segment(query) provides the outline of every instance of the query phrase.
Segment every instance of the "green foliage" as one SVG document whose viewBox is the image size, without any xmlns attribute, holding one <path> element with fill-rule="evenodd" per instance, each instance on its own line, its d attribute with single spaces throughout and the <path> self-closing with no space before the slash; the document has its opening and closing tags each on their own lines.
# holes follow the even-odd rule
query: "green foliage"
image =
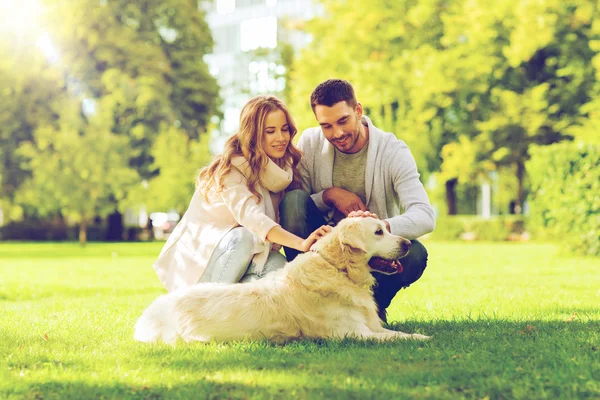
<svg viewBox="0 0 600 400">
<path fill-rule="evenodd" d="M 496 170 L 493 160 L 480 161 L 481 153 L 486 151 L 486 146 L 489 144 L 477 138 L 473 140 L 466 135 L 459 135 L 456 141 L 444 145 L 441 151 L 441 155 L 444 161 L 441 165 L 441 170 L 438 175 L 443 183 L 454 178 L 463 183 L 474 182 L 479 182 L 488 180 L 488 172 Z"/>
<path fill-rule="evenodd" d="M 486 219 L 478 216 L 470 215 L 455 215 L 451 216 L 442 216 L 437 219 L 435 231 L 431 234 L 431 238 L 437 240 L 460 240 L 495 241 L 520 240 L 520 235 L 526 231 L 526 220 L 523 216 L 515 215 L 509 215 L 497 216 Z"/>
<path fill-rule="evenodd" d="M 535 223 L 547 229 L 551 236 L 569 249 L 579 254 L 600 256 L 600 144 L 586 144 L 579 142 L 557 144 L 552 146 L 536 148 L 528 165 L 532 187 L 531 214 Z"/>
<path fill-rule="evenodd" d="M 29 175 L 28 171 L 22 169 L 20 164 L 26 160 L 16 151 L 21 143 L 32 139 L 34 128 L 54 123 L 57 109 L 55 101 L 60 101 L 62 94 L 60 88 L 60 77 L 57 71 L 46 69 L 43 55 L 38 51 L 33 51 L 35 44 L 28 38 L 19 41 L 16 37 L 6 36 L 0 36 L 0 198 L 4 210 L 12 208 L 15 218 L 20 214 L 19 207 L 11 203 L 16 191 L 19 186 Z"/>
<path fill-rule="evenodd" d="M 26 167 L 31 173 L 31 177 L 21 186 L 16 198 L 17 202 L 25 207 L 29 207 L 41 216 L 51 216 L 58 212 L 73 222 L 80 223 L 83 229 L 97 216 L 104 217 L 111 213 L 119 202 L 126 198 L 128 188 L 140 180 L 137 172 L 129 166 L 127 138 L 108 132 L 102 125 L 96 124 L 84 125 L 79 119 L 74 119 L 72 124 L 62 126 L 59 131 L 45 126 L 34 131 L 34 140 L 23 144 L 19 151 L 28 161 Z M 64 114 L 63 122 L 67 119 Z"/>
<path fill-rule="evenodd" d="M 102 1 L 90 0 L 57 2 L 40 0 L 42 11 L 26 9 L 29 2 L 15 2 L 14 9 L 37 13 L 36 21 L 25 29 L 1 31 L 0 42 L 0 197 L 4 206 L 9 206 L 11 219 L 22 211 L 31 215 L 48 215 L 63 211 L 76 220 L 85 220 L 94 212 L 104 216 L 106 208 L 115 208 L 125 200 L 131 177 L 150 179 L 159 173 L 151 152 L 155 141 L 175 126 L 189 138 L 196 140 L 205 135 L 209 119 L 216 111 L 218 92 L 216 81 L 209 73 L 203 58 L 211 50 L 213 42 L 204 14 L 195 0 L 146 0 L 135 2 L 116 0 Z M 105 190 L 77 211 L 66 205 L 88 198 L 85 193 Z M 114 179 L 115 184 L 100 183 L 99 168 Z M 72 178 L 72 196 L 64 184 Z M 2 29 L 8 16 L 2 14 Z M 89 186 L 80 189 L 76 187 L 79 183 Z M 176 161 L 175 167 L 183 162 L 183 158 Z M 174 198 L 171 203 L 177 204 L 180 199 Z M 45 183 L 46 178 L 58 183 Z"/>
<path fill-rule="evenodd" d="M 69 226 L 54 219 L 50 220 L 46 218 L 28 218 L 27 220 L 19 221 L 14 221 L 0 227 L 0 240 L 9 241 L 77 241 L 79 236 L 79 226 Z M 107 230 L 106 224 L 93 224 L 86 227 L 86 238 L 88 242 L 95 241 L 106 242 Z"/>
<path fill-rule="evenodd" d="M 581 110 L 585 115 L 578 119 L 578 124 L 574 125 L 569 128 L 569 133 L 578 140 L 588 143 L 600 143 L 600 90 L 597 91 L 597 97 L 582 107 Z M 600 84 L 597 84 L 598 88 L 600 89 Z"/>
<path fill-rule="evenodd" d="M 203 135 L 199 140 L 189 139 L 185 132 L 174 127 L 166 128 L 157 138 L 151 151 L 154 161 L 152 167 L 158 170 L 159 174 L 148 182 L 148 185 L 140 186 L 134 192 L 129 200 L 133 207 L 145 204 L 148 210 L 157 210 L 168 211 L 173 209 L 182 214 L 187 208 L 195 189 L 195 179 L 200 169 L 211 161 L 212 157 L 209 151 L 209 141 L 207 135 Z"/>
<path fill-rule="evenodd" d="M 459 240 L 462 234 L 468 231 L 465 221 L 461 216 L 446 216 L 442 217 L 438 217 L 436 220 L 436 228 L 433 233 L 430 234 L 431 238 L 437 240 L 446 240 L 450 241 L 455 240 Z"/>
<path fill-rule="evenodd" d="M 206 129 L 210 117 L 216 110 L 217 89 L 216 81 L 209 73 L 202 56 L 211 51 L 213 41 L 203 13 L 194 0 L 146 0 L 134 3 L 120 0 L 107 2 L 98 6 L 95 0 L 68 2 L 71 13 L 65 17 L 63 8 L 50 13 L 47 19 L 57 47 L 63 51 L 57 68 L 77 82 L 82 94 L 98 100 L 99 110 L 111 124 L 112 131 L 129 137 L 132 150 L 132 164 L 144 178 L 150 178 L 154 173 L 150 151 L 152 144 L 163 128 L 175 124 L 181 126 L 190 138 L 198 138 Z"/>
<path fill-rule="evenodd" d="M 314 39 L 296 62 L 292 71 L 293 109 L 301 126 L 315 125 L 314 118 L 307 104 L 311 90 L 322 80 L 334 77 L 349 79 L 354 85 L 359 99 L 377 126 L 393 132 L 408 143 L 423 174 L 439 172 L 442 180 L 459 179 L 460 184 L 484 181 L 490 171 L 511 167 L 518 181 L 512 196 L 522 202 L 527 182 L 523 165 L 529 157 L 529 146 L 551 144 L 574 136 L 587 137 L 598 134 L 598 119 L 590 120 L 591 113 L 598 113 L 597 99 L 600 91 L 595 83 L 600 75 L 599 37 L 600 29 L 600 9 L 596 1 L 586 0 L 501 1 L 463 0 L 449 2 L 442 0 L 425 0 L 421 1 L 351 0 L 340 2 L 322 0 L 326 13 L 306 26 Z"/>
</svg>

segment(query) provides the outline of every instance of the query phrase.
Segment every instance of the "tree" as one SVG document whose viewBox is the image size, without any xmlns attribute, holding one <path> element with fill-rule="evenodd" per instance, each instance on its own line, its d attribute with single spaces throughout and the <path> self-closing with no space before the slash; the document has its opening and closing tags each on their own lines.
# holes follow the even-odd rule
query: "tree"
<svg viewBox="0 0 600 400">
<path fill-rule="evenodd" d="M 152 153 L 154 142 L 173 128 L 195 141 L 206 133 L 210 117 L 215 114 L 218 101 L 216 81 L 209 73 L 202 56 L 211 51 L 213 41 L 203 12 L 195 0 L 145 0 L 133 3 L 123 0 L 93 0 L 54 2 L 42 0 L 45 12 L 31 28 L 24 31 L 22 41 L 8 35 L 0 38 L 0 81 L 3 85 L 0 95 L 0 142 L 2 146 L 2 194 L 3 202 L 13 203 L 20 186 L 27 181 L 20 199 L 36 199 L 34 190 L 64 195 L 60 188 L 49 187 L 42 183 L 44 171 L 36 171 L 37 167 L 56 158 L 54 172 L 69 175 L 69 169 L 76 168 L 90 169 L 85 160 L 65 158 L 63 152 L 96 153 L 88 158 L 113 162 L 116 171 L 124 174 L 122 179 L 114 178 L 123 185 L 120 191 L 99 181 L 89 171 L 91 182 L 107 191 L 96 199 L 98 215 L 104 215 L 104 201 L 113 201 L 113 210 L 123 205 L 132 167 L 140 179 L 151 179 L 161 173 Z M 87 210 L 72 211 L 65 201 L 53 202 L 40 195 L 45 201 L 38 211 L 33 201 L 28 201 L 26 213 L 50 215 L 53 204 L 55 213 L 67 210 L 78 220 L 88 221 Z M 54 138 L 59 142 L 74 139 L 71 145 L 62 143 L 60 152 L 54 148 Z M 114 152 L 118 146 L 117 155 L 95 154 L 101 151 Z"/>
<path fill-rule="evenodd" d="M 314 39 L 294 66 L 293 83 L 300 125 L 314 122 L 306 100 L 316 83 L 335 76 L 351 80 L 370 117 L 381 127 L 394 132 L 409 144 L 422 171 L 443 171 L 449 202 L 455 201 L 452 194 L 460 179 L 479 179 L 486 170 L 512 167 L 519 182 L 516 196 L 521 203 L 524 197 L 525 165 L 530 145 L 544 145 L 571 138 L 571 128 L 583 122 L 578 120 L 595 107 L 589 104 L 594 94 L 595 71 L 592 64 L 597 62 L 598 4 L 590 0 L 557 0 L 492 2 L 485 0 L 447 2 L 439 0 L 418 1 L 350 0 L 343 2 L 324 2 L 326 14 L 307 25 Z M 466 166 L 441 156 L 454 157 L 470 142 L 475 152 L 471 170 L 465 174 Z M 333 21 L 344 20 L 344 25 L 331 29 Z"/>
<path fill-rule="evenodd" d="M 34 140 L 23 144 L 19 151 L 28 159 L 27 168 L 31 172 L 31 176 L 22 186 L 17 197 L 18 201 L 26 206 L 33 207 L 40 216 L 48 216 L 59 212 L 68 219 L 79 224 L 79 240 L 82 245 L 86 244 L 87 238 L 86 229 L 96 216 L 104 217 L 114 210 L 114 203 L 124 199 L 130 187 L 140 181 L 137 172 L 129 166 L 127 138 L 111 133 L 98 119 L 87 123 L 74 115 L 61 115 L 61 125 L 58 130 L 51 127 L 38 128 L 34 133 Z"/>
<path fill-rule="evenodd" d="M 195 178 L 201 168 L 209 163 L 212 158 L 208 147 L 209 139 L 206 134 L 198 140 L 189 138 L 184 130 L 172 127 L 163 130 L 155 142 L 151 151 L 154 161 L 153 167 L 160 170 L 160 174 L 150 179 L 147 185 L 139 186 L 128 202 L 134 207 L 144 204 L 151 210 L 175 210 L 181 214 L 186 210 L 195 189 Z"/>
<path fill-rule="evenodd" d="M 424 1 L 417 3 L 404 0 L 391 2 L 386 0 L 350 0 L 343 2 L 323 2 L 325 15 L 310 22 L 306 27 L 313 39 L 294 64 L 291 77 L 293 90 L 292 107 L 300 126 L 308 126 L 316 124 L 308 103 L 311 90 L 320 82 L 328 78 L 337 77 L 349 80 L 355 88 L 359 99 L 375 123 L 385 130 L 393 131 L 401 138 L 409 143 L 421 170 L 426 171 L 428 141 L 434 140 L 426 124 L 436 110 L 429 110 L 429 94 L 437 84 L 443 88 L 448 81 L 440 74 L 428 73 L 427 68 L 441 69 L 440 64 L 430 56 L 436 52 L 435 43 L 442 33 L 439 17 L 444 6 L 444 1 Z M 432 85 L 424 90 L 421 83 L 425 79 L 433 81 Z M 334 22 L 344 20 L 343 26 Z"/>
<path fill-rule="evenodd" d="M 33 130 L 41 126 L 54 124 L 57 118 L 56 109 L 51 100 L 61 97 L 61 87 L 57 82 L 60 78 L 56 71 L 45 69 L 46 61 L 32 37 L 18 35 L 11 31 L 0 32 L 0 69 L 0 206 L 8 220 L 21 218 L 23 209 L 13 201 L 15 194 L 21 183 L 29 176 L 29 172 L 20 167 L 25 160 L 17 151 L 22 142 L 32 140 Z"/>
<path fill-rule="evenodd" d="M 207 131 L 210 117 L 217 113 L 218 97 L 218 86 L 215 78 L 211 76 L 203 57 L 212 51 L 213 43 L 211 32 L 206 22 L 204 13 L 198 10 L 198 0 L 177 0 L 169 4 L 162 1 L 155 2 L 157 16 L 153 22 L 160 35 L 162 47 L 169 60 L 171 71 L 169 81 L 173 87 L 171 101 L 176 105 L 175 110 L 182 127 L 190 138 L 196 139 L 203 133 Z"/>
<path fill-rule="evenodd" d="M 521 206 L 525 198 L 524 180 L 526 171 L 525 163 L 529 158 L 529 148 L 533 145 L 547 145 L 572 138 L 569 132 L 582 114 L 582 106 L 590 100 L 595 79 L 592 60 L 596 54 L 592 47 L 595 34 L 592 27 L 594 16 L 600 15 L 597 5 L 587 0 L 560 2 L 550 0 L 542 2 L 519 2 L 508 15 L 509 43 L 500 49 L 504 56 L 502 67 L 498 72 L 499 79 L 491 81 L 491 112 L 488 119 L 477 124 L 482 134 L 494 143 L 490 156 L 498 166 L 513 165 L 518 183 L 516 201 Z"/>
<path fill-rule="evenodd" d="M 203 56 L 211 50 L 213 42 L 202 12 L 194 0 L 145 0 L 134 3 L 123 0 L 104 2 L 96 0 L 68 2 L 68 12 L 65 17 L 65 9 L 56 9 L 49 16 L 57 48 L 65 49 L 62 65 L 63 72 L 77 82 L 77 90 L 94 102 L 112 121 L 111 131 L 128 136 L 135 152 L 131 161 L 142 177 L 148 178 L 158 173 L 149 166 L 153 163 L 150 150 L 161 129 L 176 124 L 182 126 L 190 138 L 196 138 L 206 130 L 209 119 L 216 111 L 218 92 L 216 81 L 209 73 Z"/>
</svg>

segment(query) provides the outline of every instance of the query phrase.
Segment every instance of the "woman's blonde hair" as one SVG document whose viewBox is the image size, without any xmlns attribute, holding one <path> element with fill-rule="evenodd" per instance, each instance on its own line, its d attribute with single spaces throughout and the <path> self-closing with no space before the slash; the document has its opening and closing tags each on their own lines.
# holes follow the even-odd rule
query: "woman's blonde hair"
<svg viewBox="0 0 600 400">
<path fill-rule="evenodd" d="M 237 156 L 242 156 L 248 161 L 251 173 L 248 177 L 248 187 L 252 194 L 256 196 L 260 203 L 262 197 L 255 188 L 260 181 L 260 172 L 267 164 L 269 160 L 263 147 L 267 114 L 280 109 L 285 115 L 289 128 L 290 140 L 284 156 L 280 159 L 273 160 L 279 167 L 284 168 L 287 164 L 292 168 L 293 179 L 288 189 L 298 188 L 301 186 L 298 168 L 302 153 L 293 145 L 292 140 L 297 132 L 294 122 L 285 104 L 275 96 L 269 95 L 260 95 L 249 100 L 243 108 L 240 117 L 240 127 L 237 133 L 233 135 L 226 141 L 223 153 L 215 158 L 213 162 L 201 170 L 196 179 L 197 188 L 206 198 L 210 189 L 215 188 L 217 193 L 223 191 L 223 179 L 232 169 L 231 159 Z"/>
</svg>

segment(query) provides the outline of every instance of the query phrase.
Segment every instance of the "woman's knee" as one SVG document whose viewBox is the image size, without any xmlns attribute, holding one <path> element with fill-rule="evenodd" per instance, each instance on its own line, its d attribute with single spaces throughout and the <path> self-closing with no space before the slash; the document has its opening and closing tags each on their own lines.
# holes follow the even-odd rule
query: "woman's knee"
<svg viewBox="0 0 600 400">
<path fill-rule="evenodd" d="M 268 274 L 283 268 L 287 262 L 287 259 L 280 253 L 276 251 L 271 251 L 268 256 L 266 263 L 260 271 L 261 272 L 257 271 L 256 265 L 253 262 L 240 281 L 241 283 L 248 282 L 259 279 L 261 279 Z"/>
<path fill-rule="evenodd" d="M 227 235 L 227 249 L 230 250 L 240 248 L 245 251 L 251 252 L 254 246 L 254 235 L 247 229 L 243 227 L 238 227 L 231 230 Z"/>
<path fill-rule="evenodd" d="M 287 260 L 285 256 L 279 252 L 273 251 L 270 252 L 266 263 L 264 269 L 263 275 L 270 272 L 278 270 L 283 268 L 287 262 Z"/>
<path fill-rule="evenodd" d="M 222 240 L 225 246 L 221 246 L 220 254 L 214 253 L 207 268 L 206 277 L 203 276 L 202 281 L 206 281 L 222 283 L 237 283 L 245 273 L 252 259 L 254 243 L 254 235 L 244 227 L 237 227 L 228 232 Z"/>
</svg>

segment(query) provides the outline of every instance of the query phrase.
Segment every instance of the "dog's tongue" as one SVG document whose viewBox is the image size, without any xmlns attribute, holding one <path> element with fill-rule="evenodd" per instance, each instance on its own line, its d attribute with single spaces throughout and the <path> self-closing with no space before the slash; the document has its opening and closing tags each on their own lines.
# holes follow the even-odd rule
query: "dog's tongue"
<svg viewBox="0 0 600 400">
<path fill-rule="evenodd" d="M 395 260 L 391 261 L 378 257 L 374 257 L 368 262 L 372 269 L 379 270 L 386 268 L 392 268 L 396 270 L 395 274 L 403 272 L 403 267 L 399 260 Z"/>
<path fill-rule="evenodd" d="M 398 274 L 403 272 L 403 266 L 399 260 L 394 260 L 392 264 L 396 269 Z"/>
</svg>

